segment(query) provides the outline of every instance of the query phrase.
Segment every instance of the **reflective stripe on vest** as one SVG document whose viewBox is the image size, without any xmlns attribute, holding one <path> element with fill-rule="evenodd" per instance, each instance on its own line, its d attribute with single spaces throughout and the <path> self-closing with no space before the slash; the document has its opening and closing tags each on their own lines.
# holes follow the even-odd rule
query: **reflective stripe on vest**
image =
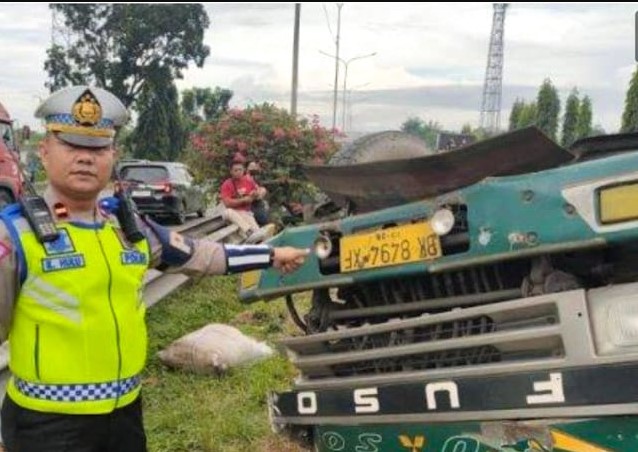
<svg viewBox="0 0 638 452">
<path fill-rule="evenodd" d="M 38 399 L 68 402 L 89 401 L 110 399 L 114 399 L 127 394 L 136 389 L 140 386 L 141 379 L 140 375 L 122 380 L 103 383 L 83 384 L 50 385 L 31 383 L 24 381 L 17 377 L 14 377 L 15 384 L 18 390 L 26 396 Z"/>
<path fill-rule="evenodd" d="M 26 223 L 15 221 L 28 269 L 17 300 L 9 337 L 11 370 L 14 375 L 7 388 L 7 393 L 20 406 L 40 411 L 74 414 L 91 414 L 106 413 L 133 402 L 139 393 L 140 374 L 145 364 L 147 343 L 144 305 L 141 298 L 144 275 L 150 260 L 149 247 L 146 239 L 134 246 L 126 243 L 117 227 L 110 223 L 94 227 L 61 222 L 56 225 L 62 236 L 55 243 L 40 244 Z"/>
</svg>

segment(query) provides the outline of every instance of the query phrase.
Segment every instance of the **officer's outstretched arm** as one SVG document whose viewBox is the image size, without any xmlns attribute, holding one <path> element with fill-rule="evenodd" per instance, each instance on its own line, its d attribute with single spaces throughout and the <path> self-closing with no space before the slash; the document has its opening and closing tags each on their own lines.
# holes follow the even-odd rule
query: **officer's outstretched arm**
<svg viewBox="0 0 638 452">
<path fill-rule="evenodd" d="M 153 256 L 153 266 L 172 272 L 179 272 L 193 275 L 210 274 L 208 275 L 237 273 L 257 269 L 269 268 L 273 266 L 283 273 L 287 273 L 295 270 L 302 264 L 308 251 L 289 247 L 274 248 L 269 245 L 237 245 L 225 244 L 205 239 L 191 239 L 156 223 L 150 220 L 144 220 Z"/>
</svg>

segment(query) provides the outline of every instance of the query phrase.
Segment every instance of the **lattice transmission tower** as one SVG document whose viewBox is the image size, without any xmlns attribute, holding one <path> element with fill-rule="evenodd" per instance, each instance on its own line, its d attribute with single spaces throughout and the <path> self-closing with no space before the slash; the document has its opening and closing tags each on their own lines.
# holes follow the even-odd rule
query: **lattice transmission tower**
<svg viewBox="0 0 638 452">
<path fill-rule="evenodd" d="M 487 65 L 482 97 L 480 121 L 480 127 L 487 131 L 494 133 L 499 129 L 500 123 L 501 98 L 502 94 L 502 80 L 504 49 L 504 26 L 505 16 L 508 5 L 507 3 L 493 3 L 494 10 Z"/>
</svg>

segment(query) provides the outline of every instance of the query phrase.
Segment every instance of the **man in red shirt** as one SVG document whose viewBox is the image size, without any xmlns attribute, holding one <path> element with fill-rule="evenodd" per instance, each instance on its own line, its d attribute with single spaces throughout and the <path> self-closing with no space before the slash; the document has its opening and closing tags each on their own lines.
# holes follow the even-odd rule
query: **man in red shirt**
<svg viewBox="0 0 638 452">
<path fill-rule="evenodd" d="M 233 162 L 230 167 L 230 171 L 231 177 L 225 180 L 222 184 L 220 190 L 220 197 L 226 209 L 223 215 L 225 219 L 238 225 L 238 226 L 247 239 L 252 234 L 259 229 L 251 209 L 252 202 L 260 197 L 260 191 L 258 186 L 252 178 L 244 176 L 244 164 L 241 162 Z"/>
</svg>

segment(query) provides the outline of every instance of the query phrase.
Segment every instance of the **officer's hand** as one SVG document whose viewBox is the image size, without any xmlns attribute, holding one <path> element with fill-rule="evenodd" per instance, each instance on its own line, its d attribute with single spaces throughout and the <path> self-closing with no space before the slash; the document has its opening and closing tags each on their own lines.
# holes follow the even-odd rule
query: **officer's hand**
<svg viewBox="0 0 638 452">
<path fill-rule="evenodd" d="M 305 257 L 309 254 L 309 250 L 290 247 L 274 247 L 273 267 L 277 269 L 284 274 L 292 272 L 298 269 L 305 261 Z"/>
</svg>

